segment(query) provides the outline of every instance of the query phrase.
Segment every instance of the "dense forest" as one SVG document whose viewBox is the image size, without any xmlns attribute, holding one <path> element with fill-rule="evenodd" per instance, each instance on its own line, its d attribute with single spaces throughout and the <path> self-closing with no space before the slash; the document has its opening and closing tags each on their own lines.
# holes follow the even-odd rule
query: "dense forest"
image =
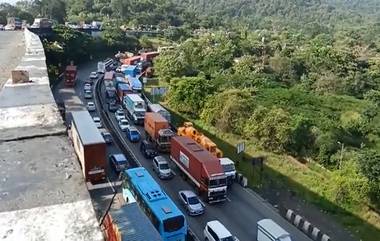
<svg viewBox="0 0 380 241">
<path fill-rule="evenodd" d="M 37 0 L 17 2 L 16 6 L 0 4 L 0 23 L 4 23 L 7 16 L 19 16 L 31 23 L 34 17 L 43 16 L 54 19 L 57 23 L 102 20 L 105 26 L 102 39 L 97 42 L 77 32 L 61 26 L 55 27 L 56 37 L 45 42 L 48 57 L 59 62 L 79 56 L 88 57 L 92 51 L 100 46 L 133 51 L 141 47 L 149 47 L 150 40 L 145 36 L 139 39 L 123 34 L 119 29 L 120 25 L 136 26 L 144 24 L 156 25 L 165 30 L 163 38 L 170 43 L 176 42 L 175 48 L 164 52 L 155 60 L 155 70 L 161 84 L 169 87 L 169 91 L 164 100 L 166 106 L 183 116 L 194 121 L 217 136 L 230 140 L 245 140 L 252 149 L 266 152 L 271 157 L 284 157 L 290 155 L 313 170 L 318 170 L 316 175 L 304 170 L 290 174 L 283 170 L 278 171 L 293 178 L 328 200 L 379 228 L 380 192 L 380 22 L 380 1 L 376 0 L 153 0 Z M 364 240 L 375 240 L 377 235 L 360 228 L 361 223 L 352 223 L 351 219 L 340 220 L 346 225 L 354 228 Z M 271 165 L 270 157 L 267 165 Z"/>
</svg>

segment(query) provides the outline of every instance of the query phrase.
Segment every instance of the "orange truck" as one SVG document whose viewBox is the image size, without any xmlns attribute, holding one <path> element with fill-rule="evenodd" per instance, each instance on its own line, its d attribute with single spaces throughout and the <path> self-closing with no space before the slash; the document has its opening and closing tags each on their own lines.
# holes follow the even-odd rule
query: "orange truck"
<svg viewBox="0 0 380 241">
<path fill-rule="evenodd" d="M 75 84 L 77 77 L 77 67 L 73 65 L 68 65 L 65 70 L 64 75 L 64 80 L 65 86 L 69 87 L 73 87 Z"/>
<path fill-rule="evenodd" d="M 170 143 L 171 139 L 175 134 L 170 128 L 169 123 L 167 120 L 158 113 L 151 112 L 147 112 L 145 115 L 144 122 L 144 127 L 146 135 L 146 136 L 150 141 L 154 143 L 157 149 L 162 152 L 168 152 L 170 149 Z"/>
<path fill-rule="evenodd" d="M 223 157 L 223 153 L 221 150 L 217 148 L 216 144 L 212 141 L 206 136 L 193 127 L 193 124 L 190 122 L 184 122 L 183 126 L 178 128 L 177 133 L 180 136 L 186 136 L 191 138 L 196 141 L 196 142 L 202 146 L 212 154 L 217 157 L 219 158 Z"/>
</svg>

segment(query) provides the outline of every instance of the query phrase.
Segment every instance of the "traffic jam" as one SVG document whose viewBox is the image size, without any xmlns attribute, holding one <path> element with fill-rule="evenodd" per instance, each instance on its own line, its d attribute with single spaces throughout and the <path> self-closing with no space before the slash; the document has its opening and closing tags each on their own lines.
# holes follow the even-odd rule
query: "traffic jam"
<svg viewBox="0 0 380 241">
<path fill-rule="evenodd" d="M 269 240 L 294 240 L 288 232 L 262 212 L 254 213 L 254 202 L 248 191 L 236 183 L 237 176 L 234 161 L 224 156 L 222 152 L 212 140 L 202 133 L 189 121 L 176 128 L 172 126 L 172 115 L 161 104 L 153 103 L 144 95 L 144 87 L 154 75 L 153 60 L 160 52 L 147 52 L 134 56 L 120 53 L 111 58 L 99 62 L 85 78 L 78 78 L 79 66 L 70 65 L 66 67 L 64 74 L 64 88 L 75 88 L 86 108 L 74 111 L 67 105 L 66 115 L 70 115 L 69 134 L 76 154 L 80 162 L 85 180 L 92 187 L 103 187 L 108 183 L 114 192 L 110 195 L 98 197 L 90 193 L 95 203 L 99 200 L 106 201 L 99 209 L 106 240 L 112 240 L 126 233 L 129 226 L 120 223 L 135 223 L 135 227 L 144 227 L 143 232 L 146 237 L 140 240 L 207 240 L 211 241 L 256 240 L 260 241 Z M 141 217 L 124 221 L 122 212 L 132 209 Z M 118 225 L 111 225 L 117 220 Z"/>
</svg>

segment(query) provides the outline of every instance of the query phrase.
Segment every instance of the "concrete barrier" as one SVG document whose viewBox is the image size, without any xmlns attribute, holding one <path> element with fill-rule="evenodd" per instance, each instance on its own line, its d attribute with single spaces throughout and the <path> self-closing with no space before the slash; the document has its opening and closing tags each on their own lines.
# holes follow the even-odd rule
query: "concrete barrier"
<svg viewBox="0 0 380 241">
<path fill-rule="evenodd" d="M 310 234 L 312 230 L 312 228 L 311 223 L 305 220 L 302 226 L 302 231 L 307 234 Z"/>
<path fill-rule="evenodd" d="M 292 223 L 294 219 L 295 215 L 293 211 L 294 210 L 288 209 L 286 213 L 286 219 Z"/>
<path fill-rule="evenodd" d="M 316 241 L 320 241 L 319 240 L 321 236 L 321 233 L 319 229 L 315 227 L 313 227 L 311 235 L 311 238 Z"/>
<path fill-rule="evenodd" d="M 303 219 L 300 215 L 296 215 L 293 223 L 295 227 L 296 226 L 298 228 L 300 228 L 303 224 L 304 220 Z"/>
<path fill-rule="evenodd" d="M 322 241 L 331 241 L 330 237 L 328 235 L 324 234 L 323 233 L 321 240 Z"/>
</svg>

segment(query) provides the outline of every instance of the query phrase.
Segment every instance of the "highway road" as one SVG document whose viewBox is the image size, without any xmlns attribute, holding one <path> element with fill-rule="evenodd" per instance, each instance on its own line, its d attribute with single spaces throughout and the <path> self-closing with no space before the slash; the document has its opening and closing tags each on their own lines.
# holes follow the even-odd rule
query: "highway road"
<svg viewBox="0 0 380 241">
<path fill-rule="evenodd" d="M 293 241 L 310 241 L 308 237 L 281 217 L 276 210 L 252 191 L 244 188 L 235 183 L 228 194 L 228 199 L 225 203 L 211 204 L 213 205 L 206 204 L 206 214 L 196 217 L 187 217 L 190 227 L 199 239 L 203 241 L 203 229 L 206 223 L 211 220 L 217 219 L 223 223 L 230 231 L 234 235 L 238 237 L 240 241 L 252 241 L 256 240 L 257 231 L 256 222 L 264 218 L 271 218 L 291 234 Z M 152 170 L 151 160 L 144 158 L 139 151 L 139 143 L 133 144 L 126 140 L 126 137 L 124 141 L 132 151 L 136 158 L 151 174 L 178 206 L 185 212 L 184 208 L 179 205 L 178 191 L 188 189 L 193 190 L 192 185 L 181 178 L 179 174 L 179 170 L 172 166 L 177 175 L 172 180 L 160 180 Z M 56 88 L 55 95 L 62 101 L 79 99 L 73 102 L 75 106 L 82 106 L 78 101 L 86 103 L 83 97 L 83 90 L 84 80 L 89 77 L 90 72 L 96 70 L 96 63 L 94 62 L 79 66 L 79 80 L 74 89 L 64 89 L 61 85 Z M 98 211 L 98 217 L 102 214 L 109 203 L 112 195 L 112 190 L 107 183 L 98 185 L 88 185 L 90 189 L 90 193 L 93 199 L 96 211 Z M 108 153 L 119 153 L 120 149 L 115 145 L 110 145 L 108 149 Z M 117 177 L 113 171 L 108 167 L 107 172 L 111 181 L 116 181 Z M 108 113 L 111 118 L 113 125 L 118 126 L 113 113 Z M 101 97 L 105 97 L 104 88 L 101 89 Z M 143 127 L 138 127 L 141 134 L 144 135 Z M 97 109 L 102 108 L 107 110 L 107 106 L 97 106 Z M 91 113 L 91 115 L 100 115 L 97 113 Z M 116 131 L 121 131 L 116 127 Z M 120 191 L 119 187 L 116 191 Z M 166 159 L 169 156 L 165 155 Z"/>
</svg>

